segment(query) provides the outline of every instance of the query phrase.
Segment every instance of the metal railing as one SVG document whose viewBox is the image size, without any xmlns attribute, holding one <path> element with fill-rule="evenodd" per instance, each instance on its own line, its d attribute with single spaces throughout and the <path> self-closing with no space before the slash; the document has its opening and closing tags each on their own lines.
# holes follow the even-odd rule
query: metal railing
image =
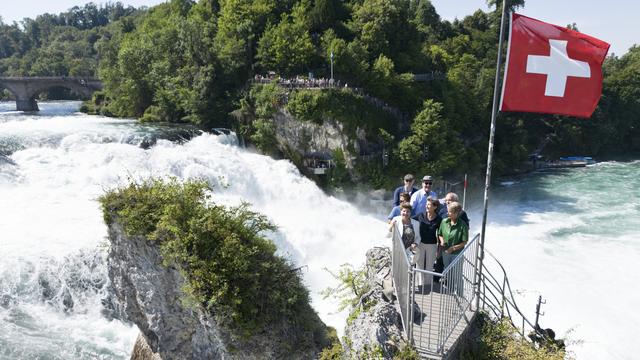
<svg viewBox="0 0 640 360">
<path fill-rule="evenodd" d="M 410 334 L 412 321 L 412 313 L 411 309 L 413 288 L 413 267 L 400 238 L 398 230 L 394 227 L 392 246 L 392 271 L 394 288 L 395 294 L 399 304 L 403 328 L 408 339 L 412 338 Z"/>
<path fill-rule="evenodd" d="M 475 236 L 442 273 L 417 268 L 409 259 L 402 243 L 399 232 L 394 228 L 393 239 L 393 250 L 392 265 L 394 281 L 394 286 L 400 309 L 405 334 L 418 350 L 442 356 L 449 351 L 457 339 L 454 335 L 460 322 L 474 313 L 478 309 L 473 309 L 477 288 L 474 282 L 476 278 L 476 260 L 479 235 Z"/>
<path fill-rule="evenodd" d="M 452 336 L 456 330 L 460 330 L 459 323 L 466 318 L 468 323 L 475 310 L 472 308 L 477 291 L 474 282 L 476 278 L 476 262 L 477 248 L 479 241 L 479 235 L 476 235 L 463 250 L 444 270 L 441 274 L 431 271 L 417 268 L 413 271 L 418 277 L 422 276 L 422 285 L 417 292 L 413 292 L 414 301 L 417 306 L 413 309 L 422 309 L 417 320 L 421 330 L 419 334 L 414 334 L 412 329 L 412 339 L 416 347 L 440 354 L 444 354 L 450 350 L 457 338 Z"/>
<path fill-rule="evenodd" d="M 523 338 L 534 332 L 543 337 L 543 331 L 525 317 L 517 305 L 505 270 L 495 256 L 485 249 L 489 257 L 482 264 L 482 275 L 477 284 L 478 274 L 479 234 L 469 241 L 461 253 L 440 273 L 418 268 L 410 254 L 405 250 L 398 230 L 394 228 L 392 246 L 392 269 L 394 289 L 400 310 L 403 327 L 408 340 L 414 345 L 419 352 L 442 358 L 447 357 L 455 346 L 460 334 L 472 320 L 477 311 L 483 311 L 495 319 L 508 318 Z M 497 266 L 500 270 L 495 276 L 486 265 L 493 269 Z M 479 308 L 475 307 L 477 295 L 479 298 Z M 495 263 L 488 263 L 491 258 Z"/>
<path fill-rule="evenodd" d="M 532 324 L 522 312 L 516 303 L 511 286 L 504 267 L 492 253 L 485 249 L 485 253 L 491 257 L 486 257 L 482 265 L 483 268 L 480 292 L 480 309 L 485 312 L 494 319 L 500 319 L 507 318 L 523 338 L 527 339 L 528 335 L 532 333 L 536 333 L 540 336 L 546 336 L 543 330 L 535 324 Z M 497 265 L 499 269 L 495 276 L 487 266 L 488 260 L 493 260 L 494 264 L 490 264 L 493 269 Z"/>
</svg>

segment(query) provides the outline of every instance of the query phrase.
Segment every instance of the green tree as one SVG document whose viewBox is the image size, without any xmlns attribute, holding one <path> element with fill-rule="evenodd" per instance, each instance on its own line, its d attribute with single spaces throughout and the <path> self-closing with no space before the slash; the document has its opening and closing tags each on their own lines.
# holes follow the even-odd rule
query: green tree
<svg viewBox="0 0 640 360">
<path fill-rule="evenodd" d="M 411 126 L 411 134 L 400 142 L 398 146 L 397 156 L 402 161 L 406 168 L 416 169 L 415 172 L 424 173 L 445 174 L 453 171 L 465 161 L 464 145 L 457 136 L 456 132 L 451 129 L 447 120 L 441 116 L 443 105 L 430 99 L 424 102 L 423 108 L 414 120 Z"/>
<path fill-rule="evenodd" d="M 266 0 L 220 0 L 220 12 L 218 20 L 218 30 L 215 40 L 216 52 L 226 73 L 232 75 L 235 81 L 245 81 L 250 66 L 253 62 L 256 44 L 259 34 L 263 32 L 268 20 L 272 19 L 276 4 L 272 1 Z"/>
<path fill-rule="evenodd" d="M 303 1 L 294 7 L 292 15 L 283 14 L 280 22 L 276 26 L 271 25 L 267 27 L 259 41 L 257 57 L 261 66 L 265 71 L 274 70 L 283 75 L 292 75 L 301 73 L 304 69 L 308 67 L 314 49 L 309 32 L 309 20 L 306 15 L 307 9 L 307 1 Z"/>
</svg>

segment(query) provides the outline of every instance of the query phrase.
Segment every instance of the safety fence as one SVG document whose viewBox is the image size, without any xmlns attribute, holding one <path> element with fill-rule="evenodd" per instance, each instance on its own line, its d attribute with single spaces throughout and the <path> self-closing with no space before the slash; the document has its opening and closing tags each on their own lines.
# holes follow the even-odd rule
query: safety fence
<svg viewBox="0 0 640 360">
<path fill-rule="evenodd" d="M 429 270 L 431 266 L 416 263 L 414 255 L 405 249 L 399 232 L 394 226 L 392 248 L 392 269 L 394 288 L 400 311 L 405 334 L 423 357 L 434 358 L 448 358 L 478 311 L 482 311 L 495 319 L 508 318 L 524 338 L 534 332 L 542 335 L 541 329 L 526 318 L 517 306 L 505 269 L 489 251 L 485 250 L 489 257 L 479 262 L 480 247 L 480 234 L 475 235 L 464 248 L 441 273 Z M 483 270 L 480 274 L 477 270 L 481 262 Z"/>
<path fill-rule="evenodd" d="M 548 335 L 537 325 L 537 317 L 534 324 L 524 315 L 518 306 L 514 297 L 512 289 L 504 267 L 492 253 L 485 249 L 485 253 L 489 255 L 483 263 L 482 280 L 480 290 L 480 310 L 485 312 L 491 317 L 495 319 L 508 319 L 514 327 L 524 339 L 531 339 L 533 336 L 544 337 Z"/>
<path fill-rule="evenodd" d="M 403 326 L 407 337 L 419 351 L 431 354 L 443 355 L 448 351 L 459 335 L 460 321 L 474 313 L 474 301 L 477 291 L 475 284 L 476 278 L 476 264 L 479 235 L 475 236 L 441 273 L 424 269 L 423 264 L 415 264 L 415 258 L 411 253 L 405 250 L 398 230 L 394 229 L 393 237 L 392 266 L 394 281 L 394 286 L 400 309 Z"/>
<path fill-rule="evenodd" d="M 420 263 L 414 270 L 414 276 L 418 290 L 413 292 L 414 311 L 411 338 L 415 345 L 432 353 L 443 354 L 451 348 L 470 321 L 475 311 L 473 307 L 476 294 L 476 263 L 479 238 L 477 234 L 441 273 L 420 269 Z M 418 327 L 421 331 L 415 331 Z"/>
</svg>

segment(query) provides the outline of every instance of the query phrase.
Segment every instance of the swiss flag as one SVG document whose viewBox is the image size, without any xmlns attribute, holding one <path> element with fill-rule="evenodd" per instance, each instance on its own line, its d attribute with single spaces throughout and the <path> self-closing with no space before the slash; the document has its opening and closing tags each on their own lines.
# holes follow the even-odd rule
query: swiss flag
<svg viewBox="0 0 640 360">
<path fill-rule="evenodd" d="M 593 37 L 559 26 L 550 24 L 512 12 L 511 17 L 510 39 L 505 72 L 500 111 L 513 111 L 560 114 L 586 118 L 591 116 L 601 96 L 602 80 L 602 65 L 610 45 Z"/>
</svg>

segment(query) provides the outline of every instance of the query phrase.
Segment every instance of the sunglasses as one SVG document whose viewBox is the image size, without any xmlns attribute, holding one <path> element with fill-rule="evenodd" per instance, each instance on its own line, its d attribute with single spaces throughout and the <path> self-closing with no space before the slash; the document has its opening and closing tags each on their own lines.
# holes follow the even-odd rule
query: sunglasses
<svg viewBox="0 0 640 360">
<path fill-rule="evenodd" d="M 424 184 L 427 184 L 430 185 L 434 183 L 431 181 L 423 181 Z"/>
<path fill-rule="evenodd" d="M 404 179 L 405 182 L 411 182 L 415 180 L 412 179 Z"/>
</svg>

